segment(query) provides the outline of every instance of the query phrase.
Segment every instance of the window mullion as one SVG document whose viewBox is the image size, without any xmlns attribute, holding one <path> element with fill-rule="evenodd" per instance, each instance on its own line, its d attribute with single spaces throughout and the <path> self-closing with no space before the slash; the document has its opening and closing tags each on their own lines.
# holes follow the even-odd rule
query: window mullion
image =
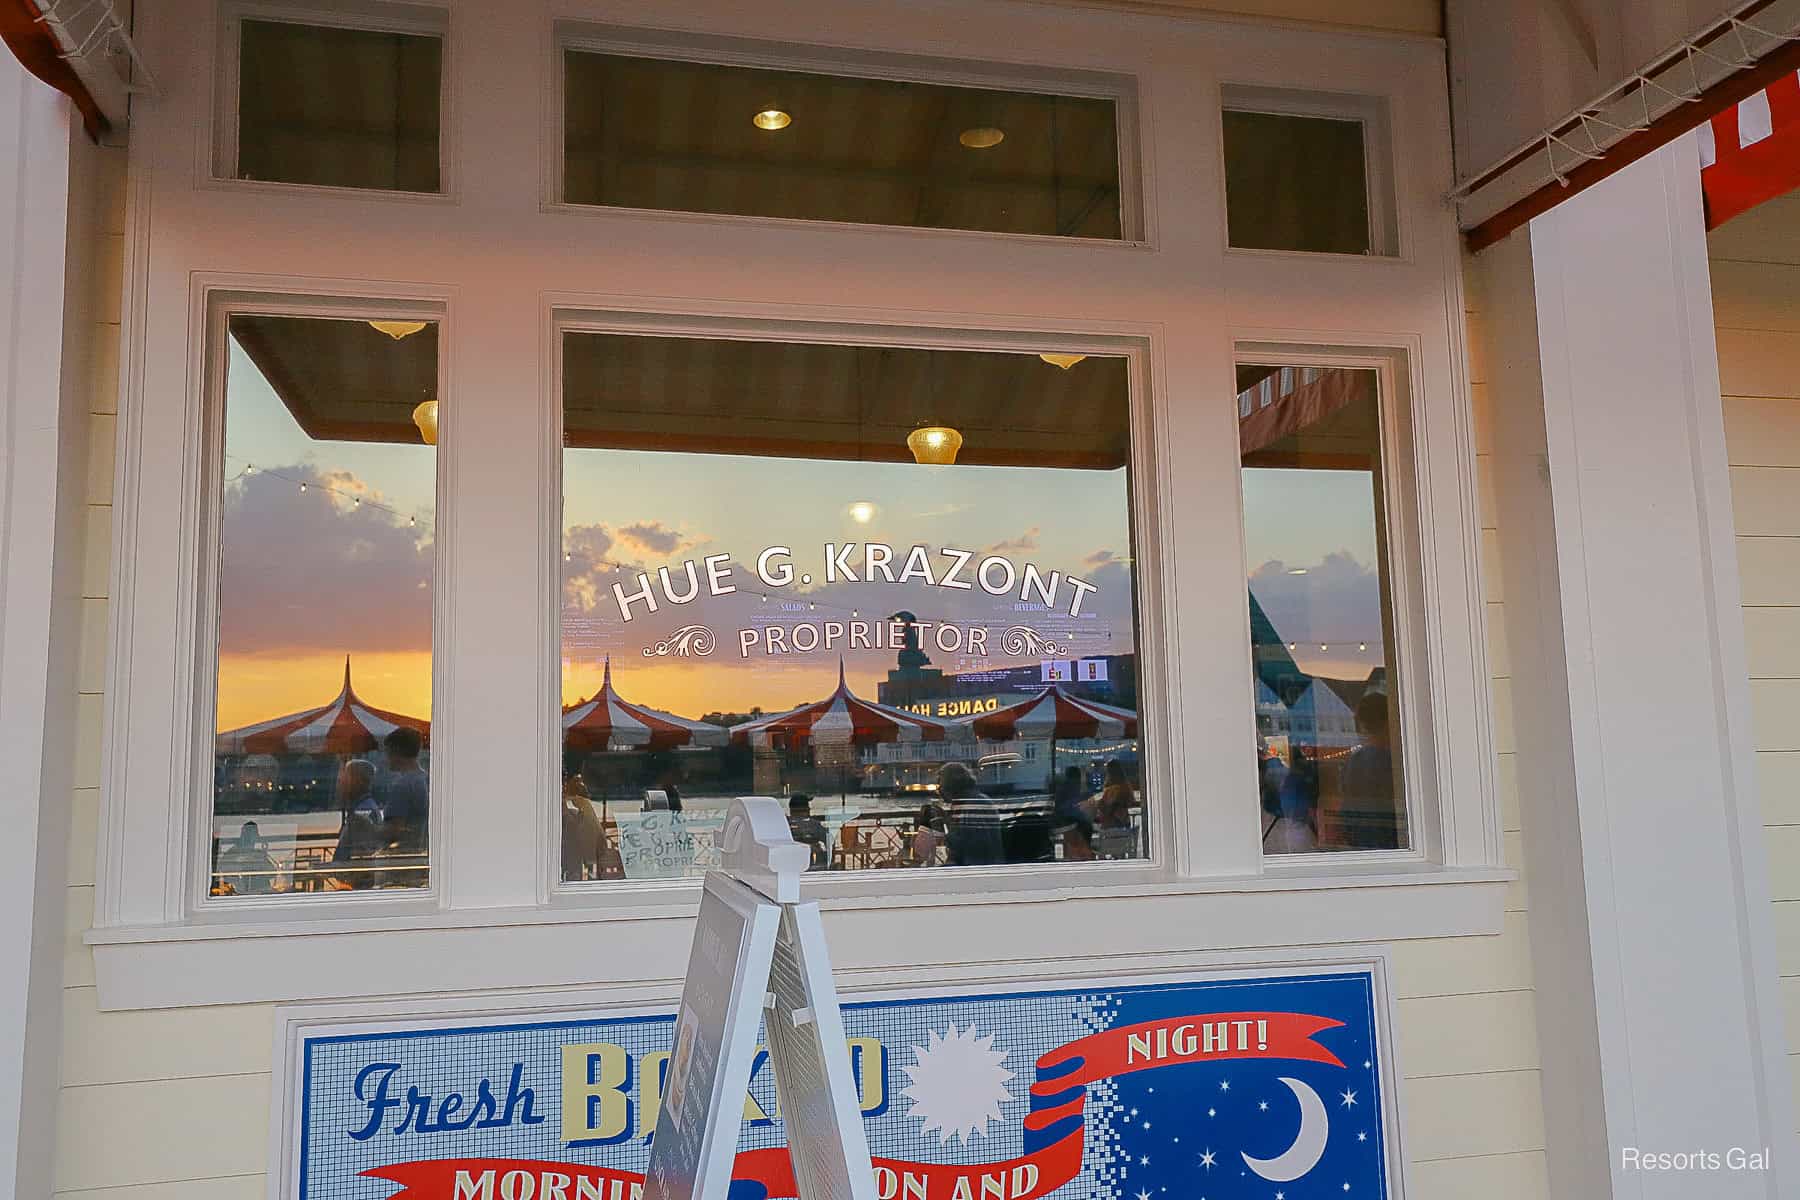
<svg viewBox="0 0 1800 1200">
<path fill-rule="evenodd" d="M 440 894 L 445 907 L 459 909 L 536 904 L 540 895 L 540 813 L 550 811 L 551 798 L 544 794 L 539 750 L 553 736 L 544 699 L 548 613 L 539 584 L 548 568 L 546 542 L 539 534 L 545 481 L 539 468 L 544 424 L 552 419 L 547 381 L 542 370 L 540 311 L 533 292 L 498 284 L 465 292 L 453 308 L 446 344 L 447 379 L 440 414 L 439 536 L 444 598 L 438 626 L 437 732 L 440 784 L 437 849 L 445 866 Z"/>
<path fill-rule="evenodd" d="M 1194 337 L 1173 335 L 1164 342 L 1163 379 L 1154 411 L 1161 425 L 1155 443 L 1158 482 L 1164 487 L 1161 522 L 1160 595 L 1147 591 L 1140 604 L 1160 606 L 1148 623 L 1162 619 L 1169 666 L 1171 807 L 1173 866 L 1183 876 L 1250 875 L 1262 870 L 1256 806 L 1244 798 L 1257 795 L 1254 747 L 1253 690 L 1247 643 L 1247 600 L 1243 573 L 1235 411 L 1230 403 L 1208 399 L 1233 394 L 1232 348 L 1220 321 L 1196 320 Z"/>
</svg>

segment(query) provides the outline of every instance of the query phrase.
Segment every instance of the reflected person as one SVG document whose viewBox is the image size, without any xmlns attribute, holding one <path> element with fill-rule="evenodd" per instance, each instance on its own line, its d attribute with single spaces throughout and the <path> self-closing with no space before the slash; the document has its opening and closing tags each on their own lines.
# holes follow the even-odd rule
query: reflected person
<svg viewBox="0 0 1800 1200">
<path fill-rule="evenodd" d="M 1003 863 L 1005 858 L 1001 818 L 992 801 L 978 789 L 973 773 L 962 763 L 952 762 L 944 765 L 939 774 L 938 795 L 948 812 L 947 856 L 950 865 L 985 865 Z"/>
</svg>

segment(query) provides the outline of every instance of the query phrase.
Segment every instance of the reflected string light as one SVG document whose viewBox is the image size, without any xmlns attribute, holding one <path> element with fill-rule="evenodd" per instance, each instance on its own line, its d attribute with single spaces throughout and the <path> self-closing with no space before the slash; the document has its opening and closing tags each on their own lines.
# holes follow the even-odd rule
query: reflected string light
<svg viewBox="0 0 1800 1200">
<path fill-rule="evenodd" d="M 351 501 L 355 508 L 366 507 L 388 513 L 397 518 L 405 516 L 409 527 L 418 528 L 418 516 L 365 497 L 359 493 L 334 487 L 328 484 L 296 478 L 278 471 L 258 467 L 235 456 L 227 454 L 226 458 L 245 463 L 238 473 L 224 478 L 222 484 L 227 485 L 258 474 L 269 476 L 296 485 L 298 492 L 307 493 L 316 490 Z M 428 521 L 426 529 L 432 528 Z"/>
</svg>

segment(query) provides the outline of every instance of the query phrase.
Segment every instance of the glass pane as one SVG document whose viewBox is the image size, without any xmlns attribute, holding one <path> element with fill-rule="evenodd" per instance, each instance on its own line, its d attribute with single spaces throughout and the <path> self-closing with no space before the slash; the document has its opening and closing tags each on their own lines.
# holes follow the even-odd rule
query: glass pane
<svg viewBox="0 0 1800 1200">
<path fill-rule="evenodd" d="M 1119 162 L 1114 103 L 1109 100 L 568 51 L 566 55 L 565 199 L 571 203 L 909 226 L 1116 239 L 1121 237 Z"/>
<path fill-rule="evenodd" d="M 229 319 L 218 593 L 219 615 L 210 892 L 216 896 L 423 887 L 427 882 L 432 678 L 437 326 L 433 323 L 338 320 L 238 314 Z"/>
<path fill-rule="evenodd" d="M 1227 109 L 1223 116 L 1229 245 L 1244 248 L 1362 254 L 1372 252 L 1364 126 L 1360 121 Z"/>
<path fill-rule="evenodd" d="M 439 112 L 441 41 L 438 37 L 245 19 L 242 23 L 239 91 L 237 176 L 242 179 L 414 192 L 440 191 Z"/>
<path fill-rule="evenodd" d="M 1242 366 L 1238 367 L 1240 438 L 1264 849 L 1266 853 L 1403 848 L 1408 845 L 1395 666 L 1377 380 L 1374 370 Z"/>
<path fill-rule="evenodd" d="M 1129 859 L 1146 854 L 1129 495 L 1129 395 L 1125 360 L 1091 356 L 1065 369 L 1032 355 L 570 333 L 564 337 L 563 876 L 571 880 L 695 876 L 717 860 L 716 836 L 733 795 L 785 796 L 796 837 L 813 845 L 815 870 Z"/>
</svg>

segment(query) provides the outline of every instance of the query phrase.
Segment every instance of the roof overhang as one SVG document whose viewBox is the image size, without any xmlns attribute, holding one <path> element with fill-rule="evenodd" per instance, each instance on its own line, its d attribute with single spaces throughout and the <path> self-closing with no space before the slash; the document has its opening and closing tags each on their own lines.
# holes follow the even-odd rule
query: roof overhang
<svg viewBox="0 0 1800 1200">
<path fill-rule="evenodd" d="M 69 96 L 81 114 L 87 134 L 97 140 L 107 132 L 122 132 L 128 124 L 130 93 L 148 83 L 149 77 L 130 39 L 126 25 L 109 0 L 0 0 L 0 37 L 30 73 Z"/>
<path fill-rule="evenodd" d="M 1611 87 L 1484 168 L 1465 177 L 1452 191 L 1469 250 L 1483 250 L 1564 200 L 1708 122 L 1717 113 L 1760 92 L 1785 75 L 1800 70 L 1800 0 L 1748 0 L 1657 55 Z"/>
</svg>

